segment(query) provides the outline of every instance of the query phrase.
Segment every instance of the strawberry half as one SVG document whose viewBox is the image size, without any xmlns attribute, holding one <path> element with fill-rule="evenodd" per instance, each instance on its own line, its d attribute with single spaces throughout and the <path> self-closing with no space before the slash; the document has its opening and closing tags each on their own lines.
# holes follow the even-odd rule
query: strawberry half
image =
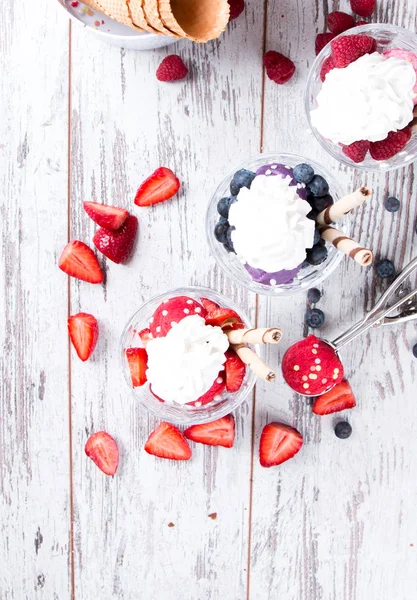
<svg viewBox="0 0 417 600">
<path fill-rule="evenodd" d="M 198 301 L 186 296 L 176 296 L 162 303 L 155 311 L 151 320 L 150 329 L 153 337 L 165 337 L 174 324 L 179 322 L 187 316 L 198 315 L 205 319 L 207 313 L 204 307 Z"/>
<path fill-rule="evenodd" d="M 201 298 L 200 300 L 202 305 L 203 305 L 207 312 L 208 313 L 212 312 L 220 307 L 217 303 L 213 302 L 213 301 L 206 298 Z"/>
<path fill-rule="evenodd" d="M 177 193 L 180 187 L 180 181 L 173 172 L 173 171 L 165 167 L 160 167 L 149 177 L 143 182 L 137 191 L 134 202 L 139 206 L 149 206 L 169 199 Z"/>
<path fill-rule="evenodd" d="M 347 380 L 343 380 L 332 388 L 331 390 L 322 395 L 317 397 L 312 408 L 313 412 L 314 413 L 321 416 L 341 411 L 346 409 L 350 409 L 356 407 L 356 402 L 350 386 Z"/>
<path fill-rule="evenodd" d="M 138 220 L 134 215 L 129 215 L 125 221 L 124 225 L 116 231 L 111 231 L 103 227 L 97 230 L 93 238 L 93 242 L 97 249 L 110 260 L 118 264 L 126 262 L 129 258 L 133 249 L 138 227 Z"/>
<path fill-rule="evenodd" d="M 99 331 L 97 319 L 91 314 L 81 312 L 68 318 L 68 330 L 71 341 L 79 357 L 82 361 L 86 361 L 91 355 L 96 345 L 98 339 Z"/>
<path fill-rule="evenodd" d="M 192 454 L 191 449 L 186 440 L 179 430 L 171 424 L 166 422 L 161 422 L 161 424 L 152 432 L 144 446 L 145 451 L 150 454 L 162 458 L 176 460 L 189 460 Z"/>
<path fill-rule="evenodd" d="M 218 376 L 209 390 L 204 394 L 196 400 L 191 402 L 187 403 L 187 405 L 198 406 L 207 404 L 212 401 L 217 396 L 221 397 L 221 395 L 224 391 L 225 387 L 225 380 L 223 372 L 220 372 Z"/>
<path fill-rule="evenodd" d="M 265 425 L 261 435 L 259 452 L 260 454 L 260 464 L 264 467 L 270 467 L 278 465 L 288 460 L 298 453 L 303 444 L 303 439 L 300 433 L 293 427 L 276 422 Z"/>
<path fill-rule="evenodd" d="M 233 415 L 228 415 L 210 423 L 195 425 L 191 426 L 184 431 L 184 436 L 190 440 L 207 445 L 216 446 L 220 446 L 228 448 L 232 448 L 235 437 L 235 421 Z"/>
<path fill-rule="evenodd" d="M 225 308 L 218 308 L 208 313 L 206 317 L 206 324 L 223 328 L 226 328 L 235 324 L 243 324 L 241 317 L 237 314 L 234 310 Z"/>
<path fill-rule="evenodd" d="M 97 465 L 99 469 L 107 475 L 112 476 L 116 473 L 118 467 L 119 457 L 119 450 L 116 442 L 108 433 L 101 431 L 90 436 L 85 445 L 85 454 Z"/>
<path fill-rule="evenodd" d="M 59 268 L 68 275 L 90 283 L 97 284 L 103 282 L 104 276 L 99 264 L 96 256 L 92 250 L 83 242 L 76 240 L 67 244 L 63 250 L 58 263 Z"/>
<path fill-rule="evenodd" d="M 232 350 L 228 350 L 225 355 L 226 355 L 225 371 L 226 379 L 226 390 L 231 393 L 238 391 L 242 385 L 245 376 L 246 370 L 246 366 L 236 353 Z"/>
<path fill-rule="evenodd" d="M 143 348 L 127 348 L 125 352 L 128 363 L 133 387 L 138 387 L 144 385 L 147 380 L 146 373 L 148 356 L 146 350 Z"/>
<path fill-rule="evenodd" d="M 110 230 L 117 230 L 123 225 L 129 215 L 128 211 L 124 209 L 112 206 L 110 206 L 90 201 L 85 201 L 83 204 L 84 209 L 91 219 L 100 226 Z"/>
</svg>

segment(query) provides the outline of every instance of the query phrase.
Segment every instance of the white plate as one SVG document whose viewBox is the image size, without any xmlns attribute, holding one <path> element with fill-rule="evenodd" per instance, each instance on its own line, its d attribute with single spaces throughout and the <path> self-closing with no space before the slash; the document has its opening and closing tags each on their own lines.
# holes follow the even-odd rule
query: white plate
<svg viewBox="0 0 417 600">
<path fill-rule="evenodd" d="M 84 25 L 87 30 L 106 43 L 120 47 L 136 50 L 149 50 L 166 46 L 174 43 L 179 40 L 161 34 L 155 34 L 147 32 L 139 33 L 133 29 L 117 22 L 100 12 L 94 10 L 80 2 L 75 2 L 72 0 L 58 0 L 59 4 L 63 7 L 72 19 Z"/>
</svg>

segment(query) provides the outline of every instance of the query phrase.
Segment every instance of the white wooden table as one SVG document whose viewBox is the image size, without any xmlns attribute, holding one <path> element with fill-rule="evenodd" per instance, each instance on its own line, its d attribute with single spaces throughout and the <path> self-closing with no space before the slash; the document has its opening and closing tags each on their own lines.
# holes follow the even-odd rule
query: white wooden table
<svg viewBox="0 0 417 600">
<path fill-rule="evenodd" d="M 307 300 L 303 294 L 290 300 L 258 298 L 231 284 L 216 267 L 204 239 L 204 217 L 208 198 L 216 182 L 234 165 L 263 149 L 299 152 L 324 163 L 336 173 L 347 191 L 364 182 L 376 191 L 354 233 L 379 256 L 392 258 L 399 268 L 416 254 L 417 181 L 413 167 L 384 176 L 365 176 L 343 168 L 323 152 L 308 131 L 302 100 L 307 72 L 313 61 L 315 33 L 323 31 L 327 11 L 348 8 L 348 2 L 249 0 L 247 10 L 218 41 L 202 46 L 186 43 L 150 53 L 134 53 L 101 44 L 75 24 L 71 26 L 57 3 L 3 1 L 0 11 L 1 110 L 0 141 L 2 259 L 1 263 L 0 546 L 0 600 L 412 600 L 417 597 L 417 447 L 416 362 L 410 350 L 417 337 L 416 325 L 374 331 L 346 349 L 343 357 L 359 406 L 348 414 L 354 433 L 347 442 L 335 438 L 332 417 L 314 417 L 307 402 L 291 392 L 280 377 L 275 386 L 259 384 L 254 395 L 237 413 L 237 444 L 230 450 L 196 446 L 188 464 L 153 459 L 143 451 L 143 444 L 156 421 L 140 411 L 124 383 L 118 362 L 118 342 L 123 325 L 145 298 L 183 284 L 206 284 L 227 294 L 243 306 L 259 324 L 285 326 L 285 340 L 266 357 L 277 366 L 287 346 L 305 334 L 303 320 Z M 104 263 L 109 282 L 103 287 L 68 279 L 57 267 L 57 259 L 68 238 L 90 241 L 95 227 L 81 209 L 84 198 L 114 203 L 132 210 L 140 219 L 139 244 L 129 266 Z M 361 317 L 382 288 L 373 268 L 366 270 L 347 260 L 324 284 L 321 306 L 328 318 L 321 335 L 330 337 Z M 278 468 L 262 469 L 258 461 L 258 442 L 263 425 L 274 419 L 294 424 L 304 434 L 305 448 L 292 460 Z M 133 198 L 139 182 L 161 164 L 175 169 L 184 184 L 178 199 L 150 209 L 134 209 Z M 66 318 L 81 310 L 94 313 L 100 320 L 101 336 L 92 360 L 82 365 L 69 346 Z M 83 453 L 88 434 L 104 428 L 118 439 L 122 460 L 116 477 L 107 479 Z M 289 54 L 298 68 L 289 84 L 280 87 L 263 77 L 262 54 L 271 48 Z M 376 20 L 416 28 L 417 0 L 380 0 Z M 171 85 L 157 83 L 155 71 L 163 56 L 176 50 L 192 68 L 188 80 Z M 401 198 L 402 210 L 394 216 L 385 211 L 381 202 L 388 193 Z"/>
</svg>

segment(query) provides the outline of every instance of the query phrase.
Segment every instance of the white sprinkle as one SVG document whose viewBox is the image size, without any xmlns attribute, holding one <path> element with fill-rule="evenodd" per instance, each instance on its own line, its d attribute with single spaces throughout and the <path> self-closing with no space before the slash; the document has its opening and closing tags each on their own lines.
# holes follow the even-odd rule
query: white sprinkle
<svg viewBox="0 0 417 600">
<path fill-rule="evenodd" d="M 318 357 L 316 360 L 315 358 L 315 363 L 318 364 L 322 363 L 321 362 L 321 361 Z"/>
<path fill-rule="evenodd" d="M 327 379 L 325 377 L 323 380 L 322 378 L 322 383 L 325 384 L 327 383 Z"/>
<path fill-rule="evenodd" d="M 154 319 L 154 317 L 151 317 L 149 321 L 149 323 L 153 323 Z"/>
<path fill-rule="evenodd" d="M 267 169 L 265 172 L 265 175 L 271 175 L 272 172 L 271 169 Z"/>
<path fill-rule="evenodd" d="M 216 383 L 219 384 L 223 383 L 223 379 L 222 377 L 218 377 L 216 380 Z"/>
<path fill-rule="evenodd" d="M 202 406 L 202 402 L 198 401 L 199 402 L 195 402 L 195 407 L 199 407 Z"/>
<path fill-rule="evenodd" d="M 156 329 L 156 330 L 158 334 L 161 330 L 161 326 L 157 326 Z"/>
<path fill-rule="evenodd" d="M 190 312 L 188 308 L 185 308 L 183 312 L 186 314 L 190 314 L 188 313 Z"/>
<path fill-rule="evenodd" d="M 273 169 L 276 169 L 277 168 L 277 164 L 275 164 L 271 165 L 272 170 Z"/>
<path fill-rule="evenodd" d="M 168 311 L 167 310 L 163 310 L 162 313 L 163 316 L 167 316 L 168 315 Z"/>
<path fill-rule="evenodd" d="M 201 312 L 201 308 L 200 307 L 196 307 L 195 310 L 196 313 L 200 313 Z"/>
<path fill-rule="evenodd" d="M 272 278 L 271 280 L 270 278 L 270 284 L 271 286 L 275 286 L 277 283 L 277 281 L 276 280 Z"/>
<path fill-rule="evenodd" d="M 189 299 L 188 301 L 187 299 L 187 304 L 193 304 L 193 300 Z"/>
<path fill-rule="evenodd" d="M 177 322 L 173 321 L 171 321 L 171 327 L 175 327 L 173 326 L 177 325 Z"/>
<path fill-rule="evenodd" d="M 313 347 L 315 348 L 319 348 L 319 345 L 318 344 L 314 344 Z"/>
<path fill-rule="evenodd" d="M 168 298 L 166 301 L 165 299 L 163 303 L 165 304 L 169 302 Z"/>
<path fill-rule="evenodd" d="M 217 402 L 221 401 L 222 399 L 223 398 L 219 395 L 215 395 L 217 396 L 214 396 L 213 400 Z"/>
</svg>

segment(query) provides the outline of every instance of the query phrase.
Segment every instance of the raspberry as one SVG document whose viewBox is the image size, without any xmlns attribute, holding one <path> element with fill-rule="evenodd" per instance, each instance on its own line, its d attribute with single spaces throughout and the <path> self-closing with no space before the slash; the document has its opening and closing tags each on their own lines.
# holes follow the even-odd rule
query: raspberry
<svg viewBox="0 0 417 600">
<path fill-rule="evenodd" d="M 350 0 L 351 8 L 353 12 L 363 17 L 367 17 L 371 16 L 375 9 L 376 5 L 376 0 Z"/>
<path fill-rule="evenodd" d="M 366 21 L 360 20 L 355 23 L 355 26 L 360 26 L 370 24 Z"/>
<path fill-rule="evenodd" d="M 368 151 L 370 147 L 370 142 L 367 140 L 360 140 L 346 146 L 342 146 L 342 150 L 344 154 L 350 158 L 353 162 L 358 163 L 362 162 L 365 158 Z"/>
<path fill-rule="evenodd" d="M 405 147 L 411 137 L 411 129 L 407 127 L 401 130 L 390 132 L 384 140 L 370 143 L 370 155 L 376 160 L 387 160 L 393 157 Z"/>
<path fill-rule="evenodd" d="M 362 56 L 366 54 L 374 52 L 376 49 L 376 43 L 375 39 L 369 36 L 361 35 L 347 35 L 331 42 L 332 52 L 335 66 L 338 68 L 344 68 Z"/>
<path fill-rule="evenodd" d="M 293 75 L 296 68 L 293 62 L 285 56 L 275 51 L 268 51 L 264 57 L 264 64 L 268 77 L 276 83 L 279 84 L 285 84 Z"/>
<path fill-rule="evenodd" d="M 325 59 L 321 68 L 320 75 L 321 80 L 324 81 L 326 76 L 331 70 L 335 68 L 335 67 L 332 55 L 331 55 Z"/>
<path fill-rule="evenodd" d="M 159 81 L 165 82 L 179 80 L 185 78 L 188 72 L 188 69 L 184 63 L 181 57 L 177 55 L 169 55 L 163 59 L 156 72 L 156 76 Z"/>
<path fill-rule="evenodd" d="M 339 11 L 334 11 L 329 13 L 327 21 L 328 27 L 331 32 L 337 35 L 344 32 L 349 29 L 355 26 L 355 22 L 353 17 L 346 13 Z"/>
<path fill-rule="evenodd" d="M 230 14 L 229 21 L 236 19 L 244 10 L 245 6 L 244 0 L 228 0 L 228 1 L 230 8 Z"/>
<path fill-rule="evenodd" d="M 324 47 L 336 37 L 336 34 L 332 33 L 321 33 L 316 36 L 315 45 L 315 51 L 316 55 L 318 55 Z"/>
</svg>

